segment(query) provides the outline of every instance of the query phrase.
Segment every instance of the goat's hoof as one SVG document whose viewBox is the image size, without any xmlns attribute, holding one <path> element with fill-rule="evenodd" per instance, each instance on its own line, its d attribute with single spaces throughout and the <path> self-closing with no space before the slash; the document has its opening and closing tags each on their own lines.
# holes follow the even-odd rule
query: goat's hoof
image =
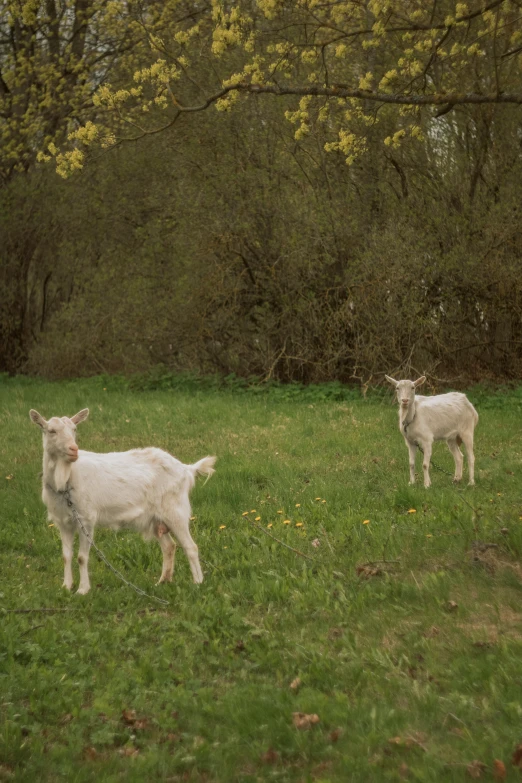
<svg viewBox="0 0 522 783">
<path fill-rule="evenodd" d="M 452 480 L 454 484 L 457 484 L 461 482 L 462 478 L 460 476 L 459 478 L 455 477 Z"/>
<path fill-rule="evenodd" d="M 76 595 L 83 595 L 87 594 L 90 590 L 90 587 L 84 588 L 80 587 L 77 591 Z"/>
<path fill-rule="evenodd" d="M 62 589 L 63 588 L 69 591 L 69 592 L 72 591 L 73 584 L 72 583 L 70 584 L 63 583 L 62 585 Z"/>
</svg>

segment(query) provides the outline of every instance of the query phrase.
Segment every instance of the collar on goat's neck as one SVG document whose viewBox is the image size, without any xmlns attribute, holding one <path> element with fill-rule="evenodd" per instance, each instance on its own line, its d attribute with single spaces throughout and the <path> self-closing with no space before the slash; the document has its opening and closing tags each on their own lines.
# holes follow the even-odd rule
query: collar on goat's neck
<svg viewBox="0 0 522 783">
<path fill-rule="evenodd" d="M 400 418 L 400 427 L 403 433 L 406 435 L 406 431 L 408 427 L 413 421 L 415 417 L 416 412 L 415 403 L 415 399 L 405 410 L 404 415 L 402 405 L 399 412 Z"/>
<path fill-rule="evenodd" d="M 44 457 L 43 472 L 43 482 L 49 486 L 54 490 L 58 492 L 63 492 L 66 488 L 71 475 L 72 464 L 61 459 L 55 460 Z"/>
</svg>

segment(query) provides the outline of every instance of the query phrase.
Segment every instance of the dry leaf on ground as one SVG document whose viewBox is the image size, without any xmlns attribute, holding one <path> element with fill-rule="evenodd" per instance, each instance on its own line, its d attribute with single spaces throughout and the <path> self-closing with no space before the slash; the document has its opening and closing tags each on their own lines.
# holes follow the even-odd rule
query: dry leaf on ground
<svg viewBox="0 0 522 783">
<path fill-rule="evenodd" d="M 321 721 L 317 714 L 308 714 L 300 712 L 292 712 L 292 720 L 295 727 L 300 730 L 307 730 Z"/>
<path fill-rule="evenodd" d="M 301 678 L 297 677 L 291 682 L 289 687 L 294 691 L 296 691 L 301 687 L 302 683 Z"/>
<path fill-rule="evenodd" d="M 280 755 L 278 752 L 271 748 L 269 748 L 265 753 L 261 755 L 261 761 L 267 764 L 274 764 L 278 762 Z"/>
<path fill-rule="evenodd" d="M 478 760 L 474 760 L 467 765 L 467 773 L 470 777 L 474 779 L 478 779 L 482 777 L 483 772 L 485 772 L 487 768 L 485 764 Z"/>
<path fill-rule="evenodd" d="M 504 763 L 500 759 L 495 759 L 493 764 L 493 768 L 494 780 L 499 783 L 505 780 L 506 776 L 506 768 Z"/>
<path fill-rule="evenodd" d="M 522 742 L 517 745 L 514 751 L 512 757 L 512 764 L 522 769 Z"/>
</svg>

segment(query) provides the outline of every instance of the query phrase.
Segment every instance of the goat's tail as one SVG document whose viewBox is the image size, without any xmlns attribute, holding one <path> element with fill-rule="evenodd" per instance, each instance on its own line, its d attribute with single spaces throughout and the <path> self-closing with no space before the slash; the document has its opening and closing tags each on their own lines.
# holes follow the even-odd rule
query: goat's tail
<svg viewBox="0 0 522 783">
<path fill-rule="evenodd" d="M 207 475 L 209 478 L 215 471 L 213 467 L 216 461 L 216 456 L 208 456 L 191 465 L 187 466 L 193 473 L 194 477 L 199 474 L 202 475 Z"/>
</svg>

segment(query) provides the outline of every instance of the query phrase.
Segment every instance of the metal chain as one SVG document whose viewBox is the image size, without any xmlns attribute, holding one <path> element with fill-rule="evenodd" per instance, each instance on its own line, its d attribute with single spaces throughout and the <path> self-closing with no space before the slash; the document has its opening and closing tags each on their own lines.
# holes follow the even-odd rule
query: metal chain
<svg viewBox="0 0 522 783">
<path fill-rule="evenodd" d="M 453 474 L 445 469 L 439 466 L 430 458 L 430 466 L 432 466 L 437 470 L 453 478 Z M 417 441 L 413 442 L 424 456 L 424 451 L 423 449 Z"/>
<path fill-rule="evenodd" d="M 111 571 L 125 584 L 133 589 L 137 593 L 145 597 L 158 602 L 164 605 L 169 605 L 169 601 L 148 594 L 143 590 L 127 580 L 108 560 L 102 551 L 96 545 L 81 519 L 72 501 L 70 494 L 70 487 L 66 485 L 66 489 L 57 493 L 63 495 L 70 509 L 74 521 L 79 527 L 100 558 Z"/>
</svg>

